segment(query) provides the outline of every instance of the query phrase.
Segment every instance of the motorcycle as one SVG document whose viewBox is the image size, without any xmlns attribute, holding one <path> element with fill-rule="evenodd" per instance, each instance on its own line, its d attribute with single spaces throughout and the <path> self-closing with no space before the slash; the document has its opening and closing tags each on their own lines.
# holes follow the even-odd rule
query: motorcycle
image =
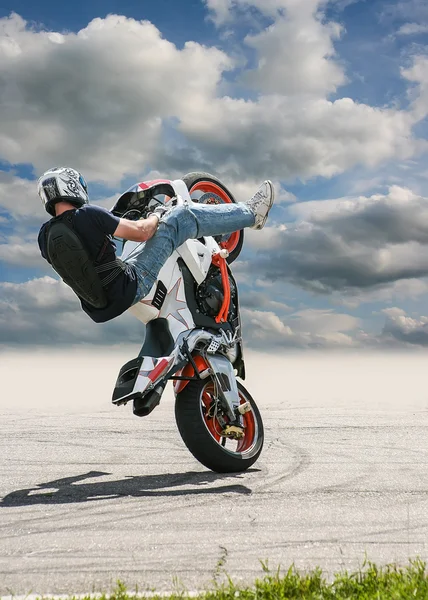
<svg viewBox="0 0 428 600">
<path fill-rule="evenodd" d="M 254 400 L 238 378 L 245 380 L 245 372 L 237 285 L 229 266 L 240 254 L 243 243 L 243 230 L 228 235 L 188 240 L 174 252 L 161 269 L 158 277 L 149 294 L 128 310 L 147 326 L 145 339 L 138 356 L 125 364 L 120 370 L 113 393 L 112 402 L 118 406 L 133 402 L 133 413 L 138 416 L 148 416 L 159 403 L 168 381 L 172 381 L 175 395 L 175 417 L 179 432 L 186 446 L 196 459 L 214 472 L 235 472 L 247 470 L 259 457 L 263 447 L 264 433 L 262 418 Z M 112 209 L 113 214 L 128 219 L 143 219 L 158 205 L 171 206 L 196 203 L 215 204 L 237 202 L 229 190 L 215 177 L 206 173 L 189 173 L 180 180 L 160 179 L 138 183 L 125 192 L 117 201 Z M 138 242 L 122 241 L 122 260 L 131 256 L 142 244 Z"/>
</svg>

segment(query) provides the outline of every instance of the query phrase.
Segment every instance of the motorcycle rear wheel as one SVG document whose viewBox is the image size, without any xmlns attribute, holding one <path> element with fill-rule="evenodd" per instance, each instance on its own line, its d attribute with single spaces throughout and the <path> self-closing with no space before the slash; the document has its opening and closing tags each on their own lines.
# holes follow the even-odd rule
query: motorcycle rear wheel
<svg viewBox="0 0 428 600">
<path fill-rule="evenodd" d="M 256 462 L 262 450 L 264 439 L 264 431 L 262 419 L 256 403 L 242 384 L 238 381 L 238 388 L 241 404 L 247 401 L 251 404 L 251 410 L 243 415 L 245 436 L 240 440 L 230 440 L 221 435 L 221 427 L 215 416 L 210 416 L 209 410 L 214 398 L 214 386 L 211 379 L 190 381 L 187 385 L 176 397 L 175 410 L 176 422 L 181 436 L 188 449 L 198 461 L 211 470 L 219 473 L 238 472 L 246 470 Z"/>
<path fill-rule="evenodd" d="M 235 198 L 224 184 L 217 178 L 209 173 L 201 172 L 193 172 L 185 175 L 182 179 L 185 183 L 189 191 L 192 200 L 199 202 L 201 197 L 205 194 L 205 199 L 201 202 L 210 204 L 227 203 L 236 203 Z M 218 239 L 219 245 L 229 251 L 229 255 L 226 261 L 230 264 L 238 257 L 242 249 L 244 238 L 244 231 L 240 230 L 231 234 L 225 235 Z"/>
</svg>

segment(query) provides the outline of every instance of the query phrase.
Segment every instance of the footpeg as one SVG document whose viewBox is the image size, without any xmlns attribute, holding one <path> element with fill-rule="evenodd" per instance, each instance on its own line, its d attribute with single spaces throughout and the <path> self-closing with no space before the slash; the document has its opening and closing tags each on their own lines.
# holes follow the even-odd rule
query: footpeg
<svg viewBox="0 0 428 600">
<path fill-rule="evenodd" d="M 209 345 L 207 349 L 207 353 L 210 354 L 215 354 L 219 348 L 220 346 L 220 342 L 217 340 L 213 338 Z"/>
<path fill-rule="evenodd" d="M 227 437 L 233 439 L 242 439 L 244 436 L 244 432 L 243 428 L 235 425 L 229 425 L 225 427 L 225 428 L 222 432 L 222 436 Z"/>
</svg>

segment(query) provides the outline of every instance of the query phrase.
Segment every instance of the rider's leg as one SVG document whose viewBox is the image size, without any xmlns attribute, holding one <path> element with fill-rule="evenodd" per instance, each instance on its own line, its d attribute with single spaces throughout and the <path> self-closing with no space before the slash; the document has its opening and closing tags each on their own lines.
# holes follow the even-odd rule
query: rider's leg
<svg viewBox="0 0 428 600">
<path fill-rule="evenodd" d="M 255 219 L 254 213 L 243 203 L 236 204 L 206 205 L 179 206 L 174 208 L 162 218 L 156 234 L 144 244 L 140 245 L 126 260 L 127 264 L 132 264 L 137 272 L 138 286 L 135 303 L 145 297 L 149 292 L 156 280 L 160 270 L 175 249 L 181 245 L 188 239 L 194 239 L 206 236 L 213 236 L 231 233 L 254 225 Z"/>
<path fill-rule="evenodd" d="M 251 198 L 244 203 L 214 205 L 192 204 L 174 208 L 162 218 L 157 232 L 146 244 L 142 244 L 133 255 L 127 258 L 128 263 L 134 264 L 139 283 L 134 304 L 147 295 L 155 282 L 160 270 L 173 251 L 188 239 L 227 234 L 249 227 L 260 230 L 264 226 L 274 199 L 274 189 L 271 181 L 265 181 Z"/>
</svg>

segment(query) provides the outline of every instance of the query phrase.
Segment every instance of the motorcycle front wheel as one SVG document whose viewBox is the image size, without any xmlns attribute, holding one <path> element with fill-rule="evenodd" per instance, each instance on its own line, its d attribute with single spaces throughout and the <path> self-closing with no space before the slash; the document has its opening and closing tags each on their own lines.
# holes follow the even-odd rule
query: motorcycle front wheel
<svg viewBox="0 0 428 600">
<path fill-rule="evenodd" d="M 243 415 L 244 427 L 244 437 L 239 440 L 233 440 L 222 436 L 222 428 L 217 420 L 215 410 L 216 400 L 214 394 L 214 385 L 211 379 L 190 381 L 187 385 L 176 397 L 175 410 L 175 417 L 180 434 L 187 448 L 199 462 L 213 471 L 221 473 L 244 471 L 256 462 L 262 450 L 264 438 L 264 429 L 260 413 L 255 402 L 243 385 L 238 381 L 238 388 L 241 404 L 248 401 L 251 406 L 251 410 Z"/>
<path fill-rule="evenodd" d="M 183 179 L 189 191 L 191 197 L 193 201 L 206 204 L 236 203 L 235 198 L 225 185 L 217 178 L 209 173 L 201 172 L 193 172 L 185 175 Z M 227 249 L 229 253 L 227 260 L 228 264 L 230 264 L 237 259 L 242 249 L 244 238 L 244 231 L 241 230 L 236 232 L 217 237 L 215 238 L 221 247 Z"/>
</svg>

